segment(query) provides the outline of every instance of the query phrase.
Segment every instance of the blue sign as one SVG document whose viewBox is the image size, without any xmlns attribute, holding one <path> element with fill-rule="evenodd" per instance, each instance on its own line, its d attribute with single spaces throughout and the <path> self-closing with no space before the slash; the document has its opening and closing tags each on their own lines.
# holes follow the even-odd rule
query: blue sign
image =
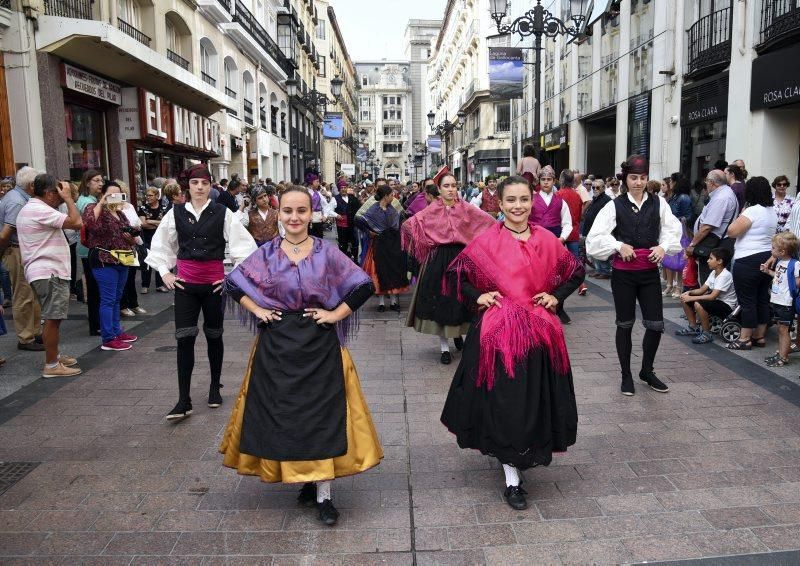
<svg viewBox="0 0 800 566">
<path fill-rule="evenodd" d="M 323 126 L 323 135 L 325 138 L 336 139 L 341 139 L 343 136 L 343 117 L 342 113 L 327 113 L 325 116 Z"/>
</svg>

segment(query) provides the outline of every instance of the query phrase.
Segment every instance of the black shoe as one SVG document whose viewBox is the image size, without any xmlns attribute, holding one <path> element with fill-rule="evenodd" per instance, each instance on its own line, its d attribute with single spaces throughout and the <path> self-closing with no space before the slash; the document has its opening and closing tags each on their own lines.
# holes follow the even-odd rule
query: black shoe
<svg viewBox="0 0 800 566">
<path fill-rule="evenodd" d="M 525 496 L 527 492 L 521 486 L 508 486 L 504 492 L 504 497 L 509 506 L 516 510 L 522 510 L 527 509 L 528 506 L 527 501 Z"/>
<path fill-rule="evenodd" d="M 385 305 L 379 305 L 377 308 L 377 312 L 382 313 L 386 311 L 386 309 Z"/>
<path fill-rule="evenodd" d="M 186 401 L 179 401 L 177 405 L 174 408 L 166 417 L 167 420 L 174 423 L 179 422 L 189 417 L 192 413 L 192 405 L 190 400 Z"/>
<path fill-rule="evenodd" d="M 458 351 L 462 351 L 463 350 L 464 344 L 463 338 L 459 336 L 454 339 L 454 343 L 455 347 Z"/>
<path fill-rule="evenodd" d="M 42 335 L 41 335 L 34 337 L 34 342 L 38 344 L 43 344 L 43 340 Z"/>
<path fill-rule="evenodd" d="M 317 492 L 316 483 L 308 482 L 303 485 L 299 493 L 297 500 L 299 504 L 305 507 L 314 507 L 316 504 Z"/>
<path fill-rule="evenodd" d="M 101 336 L 101 331 L 99 330 L 90 330 L 89 335 L 92 336 Z"/>
<path fill-rule="evenodd" d="M 399 302 L 397 303 L 390 304 L 390 307 L 389 307 L 392 311 L 399 312 L 400 312 L 400 307 Z"/>
<path fill-rule="evenodd" d="M 332 526 L 336 524 L 340 513 L 335 508 L 330 499 L 325 499 L 322 503 L 318 503 L 317 506 L 319 513 L 319 518 L 321 522 L 328 526 Z"/>
<path fill-rule="evenodd" d="M 222 384 L 214 385 L 212 384 L 210 387 L 208 399 L 208 406 L 211 408 L 218 408 L 223 402 L 220 390 L 223 386 Z"/>
<path fill-rule="evenodd" d="M 23 343 L 19 342 L 17 346 L 18 350 L 29 351 L 36 351 L 38 352 L 46 350 L 43 344 L 39 343 L 35 341 L 28 343 Z"/>
<path fill-rule="evenodd" d="M 633 380 L 631 376 L 623 376 L 621 386 L 621 393 L 626 396 L 633 396 L 635 393 L 635 389 Z"/>
<path fill-rule="evenodd" d="M 452 362 L 452 357 L 449 351 L 446 352 L 442 352 L 441 355 L 441 359 L 440 357 L 441 364 L 448 365 Z"/>
<path fill-rule="evenodd" d="M 571 319 L 567 313 L 563 310 L 557 312 L 558 317 L 562 324 L 567 325 L 571 323 Z"/>
<path fill-rule="evenodd" d="M 654 390 L 661 393 L 665 393 L 669 391 L 669 387 L 660 380 L 655 374 L 652 370 L 648 372 L 641 371 L 639 375 L 640 379 L 645 382 Z"/>
</svg>

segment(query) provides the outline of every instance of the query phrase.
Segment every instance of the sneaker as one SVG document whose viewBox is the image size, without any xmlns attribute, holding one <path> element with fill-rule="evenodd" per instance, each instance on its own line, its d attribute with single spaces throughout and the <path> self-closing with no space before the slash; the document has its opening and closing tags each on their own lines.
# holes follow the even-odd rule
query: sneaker
<svg viewBox="0 0 800 566">
<path fill-rule="evenodd" d="M 149 292 L 149 288 L 142 288 L 140 292 L 142 294 L 148 294 Z"/>
<path fill-rule="evenodd" d="M 164 286 L 159 286 L 161 287 L 157 287 L 156 291 L 162 293 L 168 293 L 169 291 L 169 289 Z"/>
<path fill-rule="evenodd" d="M 713 342 L 714 338 L 710 333 L 703 331 L 699 333 L 692 339 L 692 343 L 697 344 L 707 344 Z"/>
<path fill-rule="evenodd" d="M 686 327 L 678 330 L 674 332 L 676 336 L 691 336 L 693 337 L 697 335 L 702 332 L 702 328 L 699 326 L 693 326 L 689 325 Z"/>
<path fill-rule="evenodd" d="M 122 351 L 131 349 L 131 345 L 127 342 L 122 341 L 117 339 L 113 339 L 113 340 L 106 342 L 101 345 L 101 350 L 112 351 Z"/>
<path fill-rule="evenodd" d="M 132 317 L 136 316 L 133 310 L 129 309 L 125 308 L 127 309 L 121 309 L 120 314 L 125 317 Z"/>
<path fill-rule="evenodd" d="M 332 526 L 336 524 L 340 513 L 335 508 L 330 499 L 326 499 L 321 503 L 317 504 L 319 518 L 322 523 L 328 526 Z"/>
<path fill-rule="evenodd" d="M 299 504 L 305 507 L 314 507 L 316 504 L 317 491 L 316 484 L 312 482 L 307 482 L 302 487 L 297 498 Z"/>
<path fill-rule="evenodd" d="M 27 351 L 38 351 L 36 352 L 44 351 L 45 349 L 44 345 L 35 341 L 27 343 L 23 343 L 19 342 L 17 346 L 18 350 Z"/>
<path fill-rule="evenodd" d="M 626 396 L 635 396 L 635 388 L 632 376 L 623 376 L 621 386 L 621 393 Z"/>
<path fill-rule="evenodd" d="M 652 389 L 658 392 L 665 393 L 669 391 L 669 387 L 660 380 L 655 374 L 652 370 L 648 372 L 640 372 L 639 376 L 641 380 L 648 384 Z"/>
<path fill-rule="evenodd" d="M 61 363 L 57 363 L 56 367 L 49 367 L 45 366 L 41 374 L 43 378 L 49 378 L 70 377 L 78 375 L 82 373 L 82 369 L 75 367 L 66 367 Z"/>
<path fill-rule="evenodd" d="M 522 510 L 527 509 L 528 506 L 527 501 L 525 496 L 527 492 L 521 486 L 508 486 L 503 494 L 506 501 L 510 507 L 516 510 Z"/>
<path fill-rule="evenodd" d="M 587 287 L 585 284 L 583 284 L 579 287 L 578 291 L 578 295 L 581 296 L 585 296 L 587 293 L 588 288 Z"/>
<path fill-rule="evenodd" d="M 58 359 L 59 363 L 64 366 L 69 368 L 70 367 L 76 366 L 78 362 L 76 358 L 61 354 Z"/>
<path fill-rule="evenodd" d="M 170 413 L 166 416 L 166 420 L 173 422 L 178 422 L 185 419 L 192 414 L 192 405 L 190 400 L 185 401 L 179 401 Z"/>
<path fill-rule="evenodd" d="M 218 408 L 223 402 L 220 392 L 220 390 L 223 386 L 222 384 L 214 385 L 212 384 L 209 389 L 208 404 L 209 408 Z"/>
<path fill-rule="evenodd" d="M 124 342 L 131 343 L 135 342 L 138 340 L 138 336 L 128 334 L 124 332 L 123 333 L 116 337 L 116 340 Z"/>
<path fill-rule="evenodd" d="M 662 296 L 666 297 L 671 295 L 673 291 L 673 287 L 671 286 L 667 286 L 662 292 Z"/>
<path fill-rule="evenodd" d="M 141 307 L 136 307 L 132 310 L 137 314 L 147 314 L 147 310 Z"/>
</svg>

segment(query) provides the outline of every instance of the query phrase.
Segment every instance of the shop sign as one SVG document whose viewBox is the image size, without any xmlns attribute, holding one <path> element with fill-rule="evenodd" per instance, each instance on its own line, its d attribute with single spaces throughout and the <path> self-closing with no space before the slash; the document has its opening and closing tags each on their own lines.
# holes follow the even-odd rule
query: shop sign
<svg viewBox="0 0 800 566">
<path fill-rule="evenodd" d="M 566 146 L 567 142 L 567 137 L 568 127 L 564 125 L 558 127 L 545 132 L 542 135 L 541 144 L 545 151 L 551 151 L 559 149 Z"/>
<path fill-rule="evenodd" d="M 681 111 L 681 126 L 686 126 L 701 122 L 721 120 L 727 116 L 728 102 L 728 90 L 724 88 L 724 91 L 715 96 L 699 98 L 689 101 L 683 100 Z"/>
<path fill-rule="evenodd" d="M 777 107 L 800 102 L 800 44 L 756 57 L 752 64 L 751 96 L 750 109 L 755 110 L 759 109 Z"/>
<path fill-rule="evenodd" d="M 349 163 L 345 163 L 341 164 L 341 172 L 351 177 L 356 175 L 355 174 L 355 164 Z"/>
<path fill-rule="evenodd" d="M 85 71 L 65 63 L 61 64 L 62 84 L 64 87 L 101 100 L 117 105 L 122 104 L 121 95 L 121 88 L 118 84 L 105 79 L 97 75 Z"/>
<path fill-rule="evenodd" d="M 243 138 L 231 135 L 231 147 L 232 151 L 243 151 L 244 147 Z"/>
</svg>

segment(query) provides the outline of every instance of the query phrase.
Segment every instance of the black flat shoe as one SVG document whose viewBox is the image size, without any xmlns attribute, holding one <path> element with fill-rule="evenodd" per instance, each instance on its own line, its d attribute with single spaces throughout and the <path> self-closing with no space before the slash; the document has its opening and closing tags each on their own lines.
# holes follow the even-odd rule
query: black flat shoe
<svg viewBox="0 0 800 566">
<path fill-rule="evenodd" d="M 461 337 L 456 337 L 454 340 L 454 344 L 456 348 L 458 351 L 462 351 L 464 346 L 463 338 Z"/>
<path fill-rule="evenodd" d="M 665 384 L 657 377 L 653 371 L 648 372 L 641 372 L 639 376 L 641 380 L 648 384 L 652 389 L 658 392 L 663 393 L 669 392 L 669 387 Z"/>
<path fill-rule="evenodd" d="M 222 384 L 216 385 L 218 386 L 211 385 L 209 390 L 208 403 L 208 407 L 213 408 L 217 408 L 222 405 L 223 401 L 220 390 L 223 386 Z"/>
<path fill-rule="evenodd" d="M 527 492 L 521 486 L 508 486 L 504 492 L 504 498 L 510 507 L 516 510 L 522 510 L 527 509 L 528 506 L 527 501 L 525 496 Z"/>
<path fill-rule="evenodd" d="M 335 508 L 330 499 L 325 499 L 322 503 L 318 503 L 317 506 L 319 513 L 319 520 L 324 524 L 328 526 L 332 526 L 336 524 L 340 513 Z"/>
<path fill-rule="evenodd" d="M 571 317 L 564 311 L 562 310 L 557 312 L 557 315 L 560 321 L 563 325 L 567 325 L 571 323 Z"/>
<path fill-rule="evenodd" d="M 379 305 L 377 308 L 377 312 L 382 313 L 386 311 L 386 307 L 383 305 Z"/>
<path fill-rule="evenodd" d="M 193 411 L 191 401 L 179 401 L 173 409 L 166 417 L 169 422 L 176 423 L 181 421 L 187 418 L 191 415 Z"/>
<path fill-rule="evenodd" d="M 448 365 L 452 362 L 452 357 L 449 351 L 447 352 L 442 352 L 440 360 L 441 364 Z"/>
<path fill-rule="evenodd" d="M 390 305 L 389 309 L 396 312 L 400 312 L 400 307 L 399 303 L 395 303 Z"/>
<path fill-rule="evenodd" d="M 314 507 L 316 504 L 317 488 L 315 483 L 308 482 L 303 485 L 297 498 L 299 504 L 305 507 Z"/>
<path fill-rule="evenodd" d="M 628 396 L 633 396 L 635 393 L 635 388 L 632 376 L 623 376 L 620 390 L 623 395 Z"/>
</svg>

